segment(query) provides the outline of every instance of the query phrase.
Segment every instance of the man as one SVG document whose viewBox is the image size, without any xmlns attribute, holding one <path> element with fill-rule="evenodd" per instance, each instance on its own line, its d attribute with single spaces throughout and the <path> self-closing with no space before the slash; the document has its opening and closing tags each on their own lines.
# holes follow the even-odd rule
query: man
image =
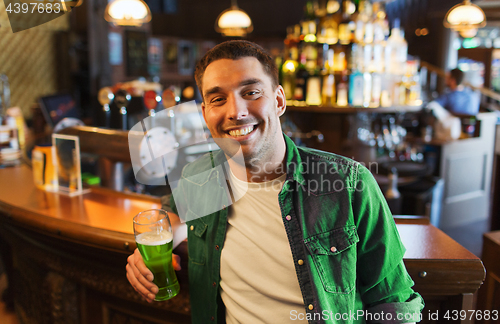
<svg viewBox="0 0 500 324">
<path fill-rule="evenodd" d="M 367 169 L 352 160 L 333 154 L 310 149 L 299 148 L 281 132 L 279 117 L 285 112 L 286 102 L 283 89 L 278 83 L 278 72 L 273 60 L 260 46 L 246 41 L 230 41 L 218 45 L 208 52 L 197 65 L 195 77 L 203 98 L 202 109 L 207 126 L 216 141 L 226 140 L 239 143 L 245 162 L 239 163 L 232 159 L 232 149 L 222 145 L 223 151 L 207 155 L 184 168 L 182 178 L 190 180 L 180 183 L 176 190 L 187 201 L 181 208 L 182 198 L 171 199 L 169 208 L 175 212 L 187 208 L 188 224 L 189 282 L 193 323 L 288 323 L 292 321 L 316 323 L 364 323 L 368 315 L 393 323 L 414 322 L 424 305 L 421 297 L 411 289 L 413 282 L 407 273 L 402 260 L 404 250 L 388 207 L 375 181 Z M 158 289 L 151 283 L 152 275 L 136 250 L 128 259 L 127 277 L 134 289 L 151 302 Z M 220 199 L 235 202 L 204 217 L 198 207 Z M 199 190 L 210 183 L 222 185 L 227 181 L 231 183 L 228 195 L 218 195 L 225 190 L 208 190 L 201 196 Z M 229 165 L 227 180 L 221 172 L 204 172 L 224 163 L 226 159 Z"/>
<path fill-rule="evenodd" d="M 479 108 L 479 95 L 470 89 L 462 84 L 464 79 L 464 72 L 457 68 L 455 68 L 447 74 L 445 79 L 446 85 L 450 90 L 439 97 L 435 101 L 454 114 L 477 115 Z"/>
</svg>

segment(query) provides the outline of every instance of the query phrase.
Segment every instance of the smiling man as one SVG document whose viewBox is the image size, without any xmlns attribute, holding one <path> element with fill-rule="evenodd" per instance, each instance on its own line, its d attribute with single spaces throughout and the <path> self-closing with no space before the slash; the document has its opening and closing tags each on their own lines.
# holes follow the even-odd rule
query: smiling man
<svg viewBox="0 0 500 324">
<path fill-rule="evenodd" d="M 402 262 L 404 250 L 385 200 L 370 172 L 357 162 L 331 153 L 296 147 L 292 141 L 282 133 L 279 118 L 286 110 L 284 90 L 278 83 L 278 71 L 271 57 L 258 45 L 245 41 L 228 41 L 215 47 L 207 53 L 197 65 L 195 77 L 203 98 L 202 108 L 205 121 L 212 135 L 223 150 L 203 157 L 184 168 L 182 178 L 191 180 L 180 183 L 176 191 L 181 193 L 189 215 L 188 228 L 189 275 L 192 323 L 283 323 L 298 322 L 321 323 L 407 323 L 417 321 L 423 306 L 423 298 L 412 290 L 413 283 Z M 127 277 L 134 289 L 151 302 L 158 290 L 152 282 L 152 274 L 144 265 L 139 252 L 135 251 L 128 259 Z M 200 212 L 200 206 L 219 200 L 234 202 L 230 207 L 207 213 Z M 225 161 L 229 164 L 229 172 L 212 172 L 205 177 L 204 172 Z M 179 199 L 172 199 L 163 207 L 176 214 L 180 209 Z M 229 183 L 229 190 L 213 190 L 209 184 Z M 240 148 L 245 159 L 240 163 L 230 157 Z"/>
</svg>

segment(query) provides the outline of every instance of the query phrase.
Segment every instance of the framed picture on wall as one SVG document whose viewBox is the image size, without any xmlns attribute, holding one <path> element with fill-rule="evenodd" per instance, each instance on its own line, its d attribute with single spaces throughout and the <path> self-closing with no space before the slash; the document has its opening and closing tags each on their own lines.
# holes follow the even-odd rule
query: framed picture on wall
<svg viewBox="0 0 500 324">
<path fill-rule="evenodd" d="M 126 70 L 127 76 L 148 76 L 148 38 L 146 32 L 139 31 L 125 30 L 125 38 L 126 44 L 125 48 L 126 56 Z"/>
<path fill-rule="evenodd" d="M 165 49 L 164 52 L 164 58 L 165 64 L 170 65 L 177 64 L 177 54 L 178 56 L 177 49 L 177 44 L 173 42 L 169 42 L 164 45 Z"/>
<path fill-rule="evenodd" d="M 161 40 L 157 38 L 150 38 L 148 42 L 148 48 L 149 74 L 152 76 L 156 76 L 160 74 L 161 67 L 162 61 L 162 56 L 163 48 Z"/>
<path fill-rule="evenodd" d="M 181 40 L 177 42 L 178 56 L 178 73 L 182 75 L 192 75 L 194 71 L 195 59 L 195 50 L 192 42 L 188 41 Z"/>
</svg>

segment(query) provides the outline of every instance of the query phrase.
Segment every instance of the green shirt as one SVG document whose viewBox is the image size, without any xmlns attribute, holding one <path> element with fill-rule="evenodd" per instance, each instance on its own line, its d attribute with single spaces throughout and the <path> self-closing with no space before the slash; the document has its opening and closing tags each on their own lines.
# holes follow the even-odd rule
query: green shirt
<svg viewBox="0 0 500 324">
<path fill-rule="evenodd" d="M 318 150 L 297 147 L 286 135 L 286 179 L 278 198 L 283 221 L 292 253 L 298 280 L 304 301 L 306 316 L 310 323 L 363 323 L 367 322 L 394 323 L 418 322 L 424 303 L 420 295 L 411 288 L 414 283 L 408 274 L 402 261 L 405 250 L 401 242 L 393 219 L 384 197 L 369 170 L 359 163 L 347 158 Z M 188 222 L 188 267 L 192 323 L 225 323 L 225 309 L 220 296 L 220 257 L 224 244 L 228 213 L 228 207 L 232 204 L 230 186 L 226 183 L 227 162 L 222 150 L 207 155 L 186 166 L 170 200 L 172 210 Z M 295 319 L 292 313 L 284 322 Z"/>
</svg>

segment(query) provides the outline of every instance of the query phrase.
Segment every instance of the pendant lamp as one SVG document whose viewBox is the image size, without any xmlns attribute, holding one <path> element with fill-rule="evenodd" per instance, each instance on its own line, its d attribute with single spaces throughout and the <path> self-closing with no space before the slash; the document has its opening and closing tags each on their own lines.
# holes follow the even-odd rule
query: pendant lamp
<svg viewBox="0 0 500 324">
<path fill-rule="evenodd" d="M 109 2 L 105 10 L 105 17 L 106 21 L 110 22 L 116 25 L 123 26 L 140 26 L 144 23 L 150 22 L 151 18 L 151 13 L 149 8 L 146 3 L 142 0 L 114 0 Z"/>
<path fill-rule="evenodd" d="M 483 10 L 479 6 L 472 4 L 470 0 L 466 0 L 461 3 L 456 5 L 449 10 L 446 15 L 443 23 L 446 28 L 450 28 L 460 33 L 461 36 L 465 38 L 472 37 L 476 35 L 478 29 L 484 27 L 486 24 L 486 18 Z"/>
<path fill-rule="evenodd" d="M 252 32 L 253 28 L 252 22 L 250 18 L 246 12 L 238 8 L 236 0 L 231 1 L 232 4 L 230 8 L 222 12 L 217 18 L 215 26 L 215 30 L 220 33 L 224 36 L 235 37 L 244 37 L 248 33 Z"/>
</svg>

